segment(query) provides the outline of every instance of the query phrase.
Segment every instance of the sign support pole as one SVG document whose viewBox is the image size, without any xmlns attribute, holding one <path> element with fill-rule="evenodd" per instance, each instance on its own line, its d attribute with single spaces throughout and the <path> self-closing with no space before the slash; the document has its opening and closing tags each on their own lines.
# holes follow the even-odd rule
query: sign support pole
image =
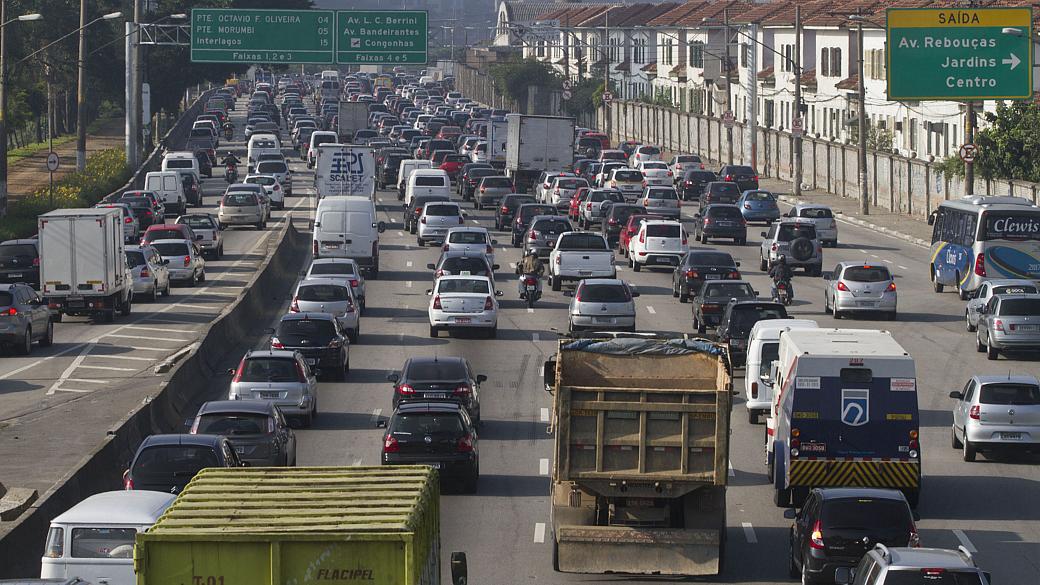
<svg viewBox="0 0 1040 585">
<path fill-rule="evenodd" d="M 794 114 L 793 119 L 798 119 L 802 117 L 801 108 L 802 96 L 801 96 L 802 56 L 801 38 L 802 38 L 800 7 L 796 5 L 795 10 L 795 65 L 794 69 L 795 77 L 794 100 Z M 804 133 L 805 123 L 802 123 L 803 132 L 793 135 L 794 159 L 793 186 L 792 195 L 797 198 L 801 196 L 803 176 L 803 148 L 802 133 Z"/>
<path fill-rule="evenodd" d="M 975 124 L 975 105 L 973 101 L 967 102 L 965 129 L 966 144 L 974 144 Z M 970 195 L 974 194 L 974 156 L 965 162 L 965 191 L 964 195 Z"/>
<path fill-rule="evenodd" d="M 867 139 L 866 134 L 867 130 L 865 100 L 865 83 L 863 20 L 859 18 L 857 30 L 858 76 L 859 80 L 858 97 L 859 101 L 858 108 L 858 146 L 860 213 L 864 215 L 869 215 L 869 192 L 867 170 Z"/>
</svg>

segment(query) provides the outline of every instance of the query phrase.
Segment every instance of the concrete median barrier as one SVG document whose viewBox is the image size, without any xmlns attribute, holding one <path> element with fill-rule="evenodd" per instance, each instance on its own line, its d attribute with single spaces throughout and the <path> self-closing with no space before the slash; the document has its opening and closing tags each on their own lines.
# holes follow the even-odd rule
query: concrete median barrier
<svg viewBox="0 0 1040 585">
<path fill-rule="evenodd" d="M 280 227 L 268 248 L 268 256 L 238 299 L 224 309 L 203 333 L 193 351 L 176 365 L 165 384 L 156 392 L 143 400 L 141 406 L 111 428 L 106 439 L 96 446 L 62 479 L 14 522 L 0 526 L 0 578 L 38 578 L 48 525 L 52 519 L 90 495 L 121 488 L 123 472 L 142 440 L 150 434 L 185 432 L 185 421 L 193 416 L 201 403 L 215 398 L 212 390 L 224 376 L 221 364 L 253 342 L 282 307 L 285 296 L 297 280 L 299 271 L 309 252 L 309 237 L 297 230 L 289 218 Z"/>
</svg>

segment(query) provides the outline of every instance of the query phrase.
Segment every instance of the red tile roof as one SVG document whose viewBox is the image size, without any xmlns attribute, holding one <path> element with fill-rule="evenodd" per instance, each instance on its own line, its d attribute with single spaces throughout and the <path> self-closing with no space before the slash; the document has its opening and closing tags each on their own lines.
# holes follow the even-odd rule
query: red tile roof
<svg viewBox="0 0 1040 585">
<path fill-rule="evenodd" d="M 762 70 L 757 73 L 756 76 L 758 79 L 763 80 L 769 79 L 775 77 L 774 68 L 772 65 Z"/>
<path fill-rule="evenodd" d="M 692 0 L 678 6 L 650 20 L 647 25 L 654 26 L 674 26 L 688 15 L 698 10 L 703 5 L 707 3 L 696 0 Z"/>
<path fill-rule="evenodd" d="M 840 90 L 859 90 L 859 78 L 858 73 L 840 81 L 836 84 L 836 88 Z"/>
</svg>

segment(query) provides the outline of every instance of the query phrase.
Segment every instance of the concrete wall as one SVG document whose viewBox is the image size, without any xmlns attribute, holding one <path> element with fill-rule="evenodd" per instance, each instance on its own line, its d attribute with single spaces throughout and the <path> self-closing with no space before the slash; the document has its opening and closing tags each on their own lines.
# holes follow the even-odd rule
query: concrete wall
<svg viewBox="0 0 1040 585">
<path fill-rule="evenodd" d="M 631 139 L 657 144 L 670 151 L 700 154 L 717 166 L 729 161 L 730 148 L 726 129 L 720 119 L 637 102 L 615 101 L 609 105 L 613 131 L 612 141 Z M 963 178 L 948 176 L 937 171 L 934 163 L 871 150 L 867 157 L 869 196 L 872 206 L 908 215 L 925 216 L 942 201 L 967 194 Z M 855 144 L 848 145 L 807 136 L 802 142 L 803 156 L 803 186 L 826 191 L 842 197 L 859 198 L 857 149 Z M 790 133 L 762 128 L 757 129 L 757 154 L 754 161 L 745 149 L 744 134 L 750 130 L 738 121 L 732 128 L 733 164 L 752 164 L 762 176 L 791 180 L 793 176 L 794 140 Z M 1021 181 L 995 180 L 988 181 L 977 177 L 973 193 L 991 195 L 1014 195 L 1038 201 L 1040 185 Z M 606 128 L 606 108 L 598 111 L 597 128 Z"/>
</svg>

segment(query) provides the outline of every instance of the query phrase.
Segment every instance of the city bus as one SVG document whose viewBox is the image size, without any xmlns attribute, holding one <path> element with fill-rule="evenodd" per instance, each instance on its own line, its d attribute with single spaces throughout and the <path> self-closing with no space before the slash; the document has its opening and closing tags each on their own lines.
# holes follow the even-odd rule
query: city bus
<svg viewBox="0 0 1040 585">
<path fill-rule="evenodd" d="M 928 218 L 928 222 L 933 228 L 930 251 L 930 279 L 936 292 L 942 292 L 947 286 L 956 288 L 960 296 L 964 300 L 987 279 L 1000 278 L 1040 279 L 1040 207 L 1025 198 L 1005 196 L 968 196 L 961 199 L 943 202 Z"/>
</svg>

